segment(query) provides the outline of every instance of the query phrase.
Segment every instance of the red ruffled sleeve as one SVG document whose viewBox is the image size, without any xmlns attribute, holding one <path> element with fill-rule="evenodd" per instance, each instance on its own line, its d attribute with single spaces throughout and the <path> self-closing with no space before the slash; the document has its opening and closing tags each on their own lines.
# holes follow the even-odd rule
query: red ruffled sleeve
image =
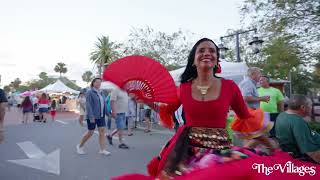
<svg viewBox="0 0 320 180">
<path fill-rule="evenodd" d="M 246 104 L 239 88 L 232 80 L 232 84 L 231 86 L 234 93 L 233 92 L 233 97 L 231 103 L 231 108 L 233 109 L 237 116 L 241 118 L 242 119 L 250 118 L 251 116 L 249 112 Z"/>
<path fill-rule="evenodd" d="M 180 94 L 181 96 L 180 89 L 180 85 L 177 89 L 177 95 L 178 99 L 177 99 L 176 103 L 170 104 L 161 104 L 158 106 L 159 108 L 160 123 L 165 127 L 170 129 L 174 127 L 173 115 L 175 111 L 179 108 L 181 104 L 180 99 Z"/>
</svg>

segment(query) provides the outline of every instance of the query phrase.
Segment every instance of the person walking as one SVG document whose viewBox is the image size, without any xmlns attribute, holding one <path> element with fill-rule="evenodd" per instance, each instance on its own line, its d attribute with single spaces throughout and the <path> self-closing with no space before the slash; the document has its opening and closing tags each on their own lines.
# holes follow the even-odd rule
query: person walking
<svg viewBox="0 0 320 180">
<path fill-rule="evenodd" d="M 151 116 L 151 108 L 149 106 L 145 105 L 144 104 L 145 116 L 144 114 L 144 119 L 146 123 L 147 127 L 144 132 L 147 133 L 151 132 L 152 127 Z"/>
<path fill-rule="evenodd" d="M 34 114 L 37 109 L 38 107 L 38 102 L 39 100 L 36 95 L 34 95 L 29 99 L 31 99 L 33 106 L 33 112 Z"/>
<path fill-rule="evenodd" d="M 109 90 L 107 90 L 107 92 L 106 103 L 105 101 L 107 112 L 106 110 L 107 120 L 107 127 L 109 131 L 111 128 L 112 119 L 111 112 L 112 114 L 111 103 L 111 91 Z"/>
<path fill-rule="evenodd" d="M 9 112 L 10 112 L 12 107 L 13 107 L 14 103 L 14 101 L 13 96 L 8 96 L 7 101 L 8 107 L 7 105 L 8 111 Z"/>
<path fill-rule="evenodd" d="M 50 113 L 52 121 L 54 121 L 56 116 L 56 113 L 57 103 L 55 99 L 53 100 L 52 100 L 50 108 Z"/>
<path fill-rule="evenodd" d="M 29 96 L 28 96 L 26 97 L 25 97 L 21 104 L 22 111 L 23 115 L 23 118 L 22 123 L 26 123 L 27 125 L 31 112 L 32 114 L 33 108 L 32 102 Z"/>
<path fill-rule="evenodd" d="M 6 109 L 6 108 L 8 101 L 5 93 L 1 88 L 0 91 L 0 145 L 4 140 L 4 120 Z"/>
<path fill-rule="evenodd" d="M 110 155 L 111 153 L 110 152 L 106 150 L 105 137 L 105 128 L 106 124 L 105 119 L 105 101 L 103 96 L 101 93 L 100 88 L 101 84 L 101 80 L 100 78 L 96 78 L 92 80 L 91 84 L 91 88 L 86 94 L 86 116 L 88 131 L 82 138 L 80 142 L 81 143 L 77 145 L 77 153 L 80 154 L 85 154 L 84 147 L 85 144 L 92 136 L 97 125 L 98 129 L 99 135 L 99 143 L 100 147 L 99 154 L 106 155 Z"/>
<path fill-rule="evenodd" d="M 42 93 L 41 97 L 38 102 L 39 111 L 40 115 L 40 119 L 45 122 L 46 122 L 46 114 L 48 113 L 49 109 L 49 102 L 48 97 L 46 93 Z"/>
<path fill-rule="evenodd" d="M 86 110 L 86 97 L 84 92 L 82 92 L 84 91 L 80 92 L 77 102 L 79 106 L 79 122 L 81 126 L 83 126 L 83 122 L 85 118 Z"/>
<path fill-rule="evenodd" d="M 119 141 L 119 145 L 118 147 L 122 149 L 126 149 L 130 148 L 123 142 L 123 131 L 125 128 L 126 117 L 126 113 L 128 113 L 128 96 L 126 92 L 122 91 L 119 89 L 115 89 L 111 91 L 111 102 L 112 116 L 115 120 L 116 124 L 116 128 L 111 134 L 107 135 L 107 139 L 108 139 L 110 145 L 112 145 L 113 144 L 112 139 L 113 135 L 117 134 L 118 132 Z"/>
<path fill-rule="evenodd" d="M 137 106 L 133 96 L 130 96 L 128 102 L 128 111 L 127 115 L 128 129 L 128 136 L 132 136 L 133 134 L 132 128 L 134 127 L 134 123 L 136 118 L 136 112 Z"/>
</svg>

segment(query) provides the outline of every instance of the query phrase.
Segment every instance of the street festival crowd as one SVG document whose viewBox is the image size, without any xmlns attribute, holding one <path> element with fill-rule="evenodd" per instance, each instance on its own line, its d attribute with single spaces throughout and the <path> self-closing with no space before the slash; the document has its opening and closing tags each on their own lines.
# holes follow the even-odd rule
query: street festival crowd
<svg viewBox="0 0 320 180">
<path fill-rule="evenodd" d="M 160 152 L 158 156 L 153 158 L 147 165 L 148 176 L 140 174 L 129 174 L 113 178 L 116 179 L 209 179 L 214 176 L 223 179 L 230 177 L 242 177 L 246 179 L 254 177 L 262 179 L 269 176 L 271 172 L 264 172 L 262 165 L 273 167 L 277 163 L 291 168 L 289 172 L 276 171 L 272 173 L 276 177 L 293 177 L 300 176 L 319 177 L 320 149 L 320 134 L 310 129 L 304 118 L 311 114 L 311 100 L 305 95 L 293 93 L 287 101 L 287 107 L 284 106 L 284 97 L 282 92 L 276 88 L 270 86 L 270 77 L 261 74 L 261 69 L 254 67 L 250 67 L 247 72 L 247 77 L 238 85 L 233 81 L 218 77 L 216 73 L 223 71 L 219 64 L 219 49 L 212 40 L 204 38 L 195 43 L 189 54 L 186 68 L 181 77 L 181 84 L 177 89 L 178 99 L 177 103 L 171 104 L 152 103 L 144 101 L 137 92 L 126 92 L 122 89 L 114 89 L 102 92 L 100 88 L 103 79 L 99 78 L 93 79 L 89 88 L 81 91 L 77 99 L 80 114 L 79 123 L 84 126 L 84 120 L 88 130 L 79 141 L 75 149 L 79 155 L 85 154 L 85 146 L 97 127 L 99 134 L 99 153 L 107 156 L 112 154 L 107 150 L 106 142 L 113 146 L 113 137 L 117 134 L 119 141 L 118 147 L 122 149 L 131 149 L 124 141 L 123 135 L 133 136 L 134 123 L 140 113 L 137 113 L 137 104 L 143 111 L 143 118 L 146 124 L 145 134 L 152 131 L 152 119 L 160 119 L 159 123 L 168 128 L 168 121 L 173 121 L 176 132 Z M 44 93 L 38 98 L 29 95 L 18 103 L 23 115 L 23 123 L 27 123 L 32 113 L 39 112 L 39 120 L 46 121 L 48 113 L 54 121 L 58 105 L 61 100 L 51 98 Z M 3 123 L 6 110 L 13 105 L 12 97 L 7 97 L 4 91 L 0 88 L 0 143 L 5 140 Z M 235 114 L 232 123 L 228 125 L 232 131 L 227 130 L 227 118 L 231 111 Z M 233 139 L 239 139 L 243 143 L 242 147 L 231 144 Z M 111 129 L 111 122 L 115 123 L 115 129 L 107 133 L 106 128 Z M 160 116 L 165 112 L 170 116 Z M 125 129 L 129 129 L 126 135 Z"/>
</svg>

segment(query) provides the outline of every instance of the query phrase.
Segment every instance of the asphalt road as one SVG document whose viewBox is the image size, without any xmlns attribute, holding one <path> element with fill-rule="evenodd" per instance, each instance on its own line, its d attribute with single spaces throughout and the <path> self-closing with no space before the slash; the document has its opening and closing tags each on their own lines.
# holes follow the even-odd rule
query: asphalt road
<svg viewBox="0 0 320 180">
<path fill-rule="evenodd" d="M 45 124 L 41 123 L 33 123 L 7 126 L 5 134 L 6 138 L 4 143 L 0 145 L 0 180 L 80 180 L 95 180 L 110 179 L 110 177 L 118 176 L 127 173 L 142 173 L 146 174 L 146 165 L 151 158 L 159 153 L 160 149 L 171 136 L 172 132 L 156 130 L 148 135 L 141 130 L 135 130 L 134 136 L 125 136 L 125 142 L 130 146 L 129 150 L 118 149 L 118 140 L 114 138 L 114 146 L 108 146 L 108 150 L 112 153 L 109 157 L 98 154 L 99 147 L 97 134 L 94 135 L 85 146 L 86 155 L 78 155 L 76 152 L 76 146 L 79 142 L 82 135 L 86 132 L 86 128 L 81 126 L 74 120 L 65 121 L 49 122 Z M 33 164 L 37 164 L 43 169 L 52 166 L 59 169 L 60 173 L 54 173 L 29 167 L 11 162 L 9 160 L 20 160 L 25 159 L 27 165 Z M 43 157 L 32 157 L 32 152 L 36 149 L 46 154 L 45 161 Z M 30 145 L 35 147 L 27 147 L 23 148 L 21 144 Z M 30 161 L 29 158 L 39 158 Z M 53 160 L 52 157 L 56 158 L 59 162 Z"/>
</svg>

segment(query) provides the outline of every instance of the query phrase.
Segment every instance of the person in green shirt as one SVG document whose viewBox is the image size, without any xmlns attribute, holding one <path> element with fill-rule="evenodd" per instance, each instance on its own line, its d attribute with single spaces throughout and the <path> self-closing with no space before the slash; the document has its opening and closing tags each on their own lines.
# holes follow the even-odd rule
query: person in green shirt
<svg viewBox="0 0 320 180">
<path fill-rule="evenodd" d="M 284 152 L 289 152 L 296 158 L 300 158 L 306 160 L 310 160 L 314 162 L 320 163 L 320 134 L 316 132 L 311 130 L 308 125 L 303 118 L 311 114 L 311 100 L 303 95 L 293 95 L 289 101 L 289 106 L 287 111 L 279 114 L 276 121 L 276 136 L 279 142 L 280 147 Z"/>
<path fill-rule="evenodd" d="M 261 101 L 260 104 L 260 108 L 265 112 L 269 112 L 270 114 L 270 120 L 273 122 L 275 122 L 277 117 L 279 114 L 279 113 L 284 111 L 284 98 L 281 91 L 278 89 L 270 86 L 270 81 L 269 77 L 265 76 L 261 76 L 259 80 L 261 87 L 257 89 L 259 97 L 260 96 L 266 96 L 270 97 L 269 100 L 270 101 Z M 270 136 L 268 137 L 275 137 L 275 126 L 270 130 Z"/>
<path fill-rule="evenodd" d="M 271 99 L 267 102 L 260 102 L 260 107 L 263 111 L 272 113 L 276 113 L 284 111 L 284 97 L 281 91 L 278 89 L 270 86 L 270 81 L 269 77 L 265 76 L 261 76 L 259 82 L 261 86 L 262 87 L 258 88 L 258 95 L 261 96 L 269 96 L 270 98 Z"/>
</svg>

